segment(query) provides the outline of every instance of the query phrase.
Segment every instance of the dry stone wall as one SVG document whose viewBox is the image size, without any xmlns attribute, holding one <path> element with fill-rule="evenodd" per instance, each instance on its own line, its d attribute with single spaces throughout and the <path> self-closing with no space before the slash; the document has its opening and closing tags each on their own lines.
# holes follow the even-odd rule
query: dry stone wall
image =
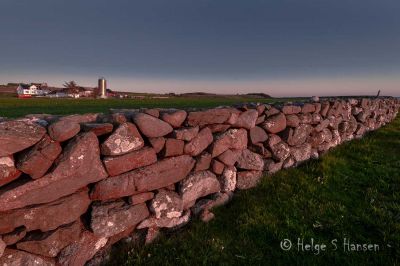
<svg viewBox="0 0 400 266">
<path fill-rule="evenodd" d="M 29 115 L 22 119 L 1 121 L 0 126 L 0 265 L 93 265 L 99 261 L 97 257 L 121 239 L 141 233 L 145 243 L 150 243 L 161 229 L 183 227 L 193 216 L 208 221 L 213 218 L 212 208 L 227 203 L 235 191 L 252 188 L 257 185 L 263 175 L 275 173 L 283 168 L 293 167 L 311 158 L 317 158 L 342 142 L 362 137 L 366 132 L 377 129 L 395 118 L 400 106 L 400 101 L 393 98 L 363 99 L 335 100 L 284 105 L 246 104 L 241 106 L 189 111 L 170 109 L 121 110 L 106 114 L 73 115 L 62 117 L 47 115 Z"/>
</svg>

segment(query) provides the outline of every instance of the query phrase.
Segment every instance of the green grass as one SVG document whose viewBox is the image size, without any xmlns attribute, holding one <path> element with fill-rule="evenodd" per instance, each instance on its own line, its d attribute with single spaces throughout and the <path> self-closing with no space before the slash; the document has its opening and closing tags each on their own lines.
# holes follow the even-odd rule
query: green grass
<svg viewBox="0 0 400 266">
<path fill-rule="evenodd" d="M 318 160 L 310 161 L 297 168 L 281 171 L 274 175 L 265 177 L 260 185 L 252 190 L 238 192 L 231 203 L 215 210 L 216 218 L 207 224 L 196 219 L 177 233 L 164 233 L 158 241 L 145 247 L 138 247 L 126 244 L 120 244 L 115 247 L 110 260 L 110 265 L 333 265 L 399 265 L 400 259 L 400 116 L 394 122 L 379 130 L 371 133 L 361 140 L 356 140 L 341 145 Z M 344 252 L 342 244 L 344 238 L 350 238 L 351 242 L 378 244 L 381 249 L 377 252 Z M 298 238 L 302 238 L 308 243 L 312 237 L 316 242 L 327 244 L 327 251 L 315 255 L 311 252 L 297 251 L 296 242 Z M 290 239 L 294 246 L 290 251 L 283 251 L 280 247 L 280 242 L 284 239 Z M 338 248 L 335 252 L 330 242 L 336 238 Z"/>
<path fill-rule="evenodd" d="M 285 98 L 263 99 L 240 97 L 223 97 L 201 97 L 197 98 L 183 97 L 176 97 L 164 99 L 144 98 L 146 99 L 109 99 L 105 100 L 95 99 L 50 99 L 42 98 L 22 99 L 7 97 L 0 97 L 0 117 L 20 117 L 29 114 L 45 113 L 50 114 L 60 114 L 62 115 L 80 113 L 99 112 L 107 112 L 111 108 L 186 108 L 195 107 L 199 108 L 208 107 L 214 107 L 222 105 L 232 105 L 241 102 L 263 102 L 267 103 L 274 102 L 281 102 L 289 100 Z M 295 100 L 301 100 L 300 98 Z"/>
</svg>

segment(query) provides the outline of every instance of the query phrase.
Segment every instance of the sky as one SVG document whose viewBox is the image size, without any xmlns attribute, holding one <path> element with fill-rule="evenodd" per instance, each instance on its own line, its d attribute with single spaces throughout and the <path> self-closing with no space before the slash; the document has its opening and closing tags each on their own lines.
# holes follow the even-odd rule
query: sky
<svg viewBox="0 0 400 266">
<path fill-rule="evenodd" d="M 84 86 L 96 86 L 98 77 L 105 76 L 111 89 L 136 92 L 177 93 L 199 91 L 226 94 L 261 92 L 276 96 L 375 95 L 379 89 L 386 95 L 400 96 L 400 0 L 200 0 L 148 0 L 144 1 L 128 0 L 68 0 L 0 0 L 0 84 L 11 82 L 44 82 L 60 87 L 65 81 L 74 80 Z"/>
</svg>

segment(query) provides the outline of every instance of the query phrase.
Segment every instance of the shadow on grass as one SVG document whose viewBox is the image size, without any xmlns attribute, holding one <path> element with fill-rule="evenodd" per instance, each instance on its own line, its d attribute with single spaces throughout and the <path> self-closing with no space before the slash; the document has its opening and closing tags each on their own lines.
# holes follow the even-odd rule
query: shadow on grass
<svg viewBox="0 0 400 266">
<path fill-rule="evenodd" d="M 377 131 L 369 134 L 361 140 L 356 140 L 341 145 L 318 160 L 310 161 L 296 168 L 281 171 L 275 175 L 265 177 L 259 186 L 253 189 L 237 193 L 231 203 L 215 210 L 216 218 L 207 224 L 196 220 L 175 234 L 163 234 L 157 242 L 145 247 L 137 247 L 126 244 L 120 244 L 115 247 L 109 265 L 302 265 L 329 264 L 356 265 L 362 264 L 385 265 L 395 265 L 399 263 L 400 257 L 400 120 L 399 116 L 393 123 Z M 353 244 L 379 244 L 379 251 L 349 251 L 343 243 L 345 238 Z M 326 244 L 326 251 L 302 251 L 297 244 L 299 237 L 305 244 L 314 239 L 314 243 Z M 293 247 L 288 251 L 281 250 L 280 244 L 283 239 L 290 239 Z M 336 239 L 337 250 L 331 243 Z"/>
</svg>

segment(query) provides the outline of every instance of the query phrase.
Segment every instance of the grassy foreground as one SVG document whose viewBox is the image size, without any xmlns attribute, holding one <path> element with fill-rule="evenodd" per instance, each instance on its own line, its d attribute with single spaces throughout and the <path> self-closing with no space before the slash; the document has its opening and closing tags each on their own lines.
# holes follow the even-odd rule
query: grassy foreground
<svg viewBox="0 0 400 266">
<path fill-rule="evenodd" d="M 324 265 L 361 265 L 398 265 L 400 261 L 400 115 L 394 122 L 375 132 L 368 134 L 365 138 L 343 144 L 316 161 L 310 161 L 300 167 L 282 171 L 272 176 L 265 177 L 259 186 L 251 190 L 239 192 L 231 203 L 215 210 L 216 218 L 207 224 L 195 220 L 178 233 L 162 235 L 158 241 L 146 247 L 137 247 L 123 243 L 113 249 L 110 265 Z M 379 244 L 379 251 L 352 251 L 344 250 L 344 238 L 355 244 Z M 298 238 L 303 239 L 304 244 L 310 243 L 313 237 L 315 243 L 327 245 L 325 251 L 302 251 L 297 244 Z M 280 242 L 288 238 L 292 243 L 292 248 L 288 251 L 281 250 Z M 336 240 L 337 251 L 331 243 Z"/>
<path fill-rule="evenodd" d="M 42 98 L 22 99 L 7 97 L 0 97 L 0 117 L 12 117 L 10 118 L 20 117 L 29 114 L 36 114 L 41 113 L 65 115 L 70 114 L 96 112 L 107 112 L 111 108 L 186 108 L 195 107 L 199 108 L 208 107 L 213 107 L 223 105 L 231 105 L 242 102 L 262 102 L 266 103 L 275 102 L 281 102 L 290 100 L 285 98 L 276 98 L 266 99 L 250 98 L 238 96 L 228 97 L 218 96 L 220 97 L 174 97 L 162 99 L 151 98 L 137 99 L 108 99 L 104 100 L 100 99 L 56 99 Z M 295 98 L 296 102 L 302 98 Z"/>
</svg>

